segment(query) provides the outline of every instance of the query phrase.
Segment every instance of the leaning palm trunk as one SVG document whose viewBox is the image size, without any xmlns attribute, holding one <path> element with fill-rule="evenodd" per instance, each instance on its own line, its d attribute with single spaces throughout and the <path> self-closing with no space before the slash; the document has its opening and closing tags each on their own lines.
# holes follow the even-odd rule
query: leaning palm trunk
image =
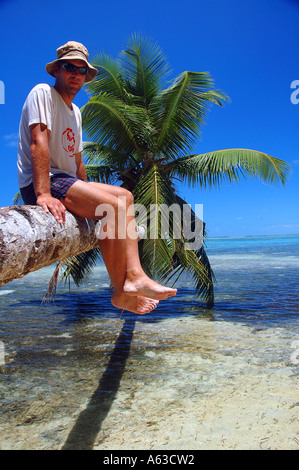
<svg viewBox="0 0 299 470">
<path fill-rule="evenodd" d="M 65 225 L 60 225 L 51 214 L 46 213 L 38 206 L 12 206 L 10 207 L 0 208 L 0 287 L 15 279 L 20 278 L 33 271 L 87 251 L 97 247 L 99 241 L 98 236 L 101 225 L 99 221 L 77 217 L 67 211 Z"/>
</svg>

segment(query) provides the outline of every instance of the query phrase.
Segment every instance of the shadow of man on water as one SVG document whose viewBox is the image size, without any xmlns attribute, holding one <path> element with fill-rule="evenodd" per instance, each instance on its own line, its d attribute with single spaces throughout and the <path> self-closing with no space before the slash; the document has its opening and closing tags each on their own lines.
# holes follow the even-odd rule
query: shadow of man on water
<svg viewBox="0 0 299 470">
<path fill-rule="evenodd" d="M 131 343 L 135 326 L 135 319 L 126 319 L 122 329 L 117 340 L 108 365 L 101 379 L 97 388 L 94 392 L 85 410 L 81 412 L 66 441 L 61 450 L 92 450 L 96 438 L 101 428 L 103 422 L 109 412 L 119 388 L 121 379 L 125 369 L 126 362 L 130 352 Z"/>
</svg>

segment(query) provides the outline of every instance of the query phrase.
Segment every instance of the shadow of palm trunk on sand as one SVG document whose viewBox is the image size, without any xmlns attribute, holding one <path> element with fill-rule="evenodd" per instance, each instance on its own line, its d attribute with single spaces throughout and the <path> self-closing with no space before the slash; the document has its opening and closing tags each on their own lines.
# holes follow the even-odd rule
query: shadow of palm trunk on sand
<svg viewBox="0 0 299 470">
<path fill-rule="evenodd" d="M 94 445 L 95 440 L 101 428 L 103 422 L 110 410 L 120 385 L 130 351 L 131 343 L 135 326 L 135 320 L 128 318 L 125 322 L 117 340 L 108 365 L 101 379 L 97 388 L 94 392 L 85 410 L 81 412 L 75 424 L 70 432 L 66 441 L 61 450 L 92 450 Z"/>
</svg>

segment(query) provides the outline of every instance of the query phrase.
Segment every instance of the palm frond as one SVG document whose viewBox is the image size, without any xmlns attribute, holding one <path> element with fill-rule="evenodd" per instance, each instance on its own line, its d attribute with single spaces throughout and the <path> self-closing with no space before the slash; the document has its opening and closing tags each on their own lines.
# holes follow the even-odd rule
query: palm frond
<svg viewBox="0 0 299 470">
<path fill-rule="evenodd" d="M 61 268 L 64 262 L 65 261 L 61 261 L 57 263 L 52 276 L 51 277 L 49 282 L 47 291 L 44 296 L 42 301 L 43 303 L 47 303 L 54 300 L 56 293 L 57 286 L 59 274 Z"/>
<path fill-rule="evenodd" d="M 205 121 L 206 114 L 212 103 L 221 104 L 227 97 L 219 91 L 212 91 L 213 83 L 208 73 L 198 73 L 186 71 L 177 77 L 173 84 L 156 96 L 152 103 L 150 110 L 152 119 L 156 126 L 157 131 L 156 144 L 156 153 L 162 153 L 172 160 L 183 153 L 190 151 L 199 135 L 201 126 Z"/>
<path fill-rule="evenodd" d="M 74 283 L 78 286 L 83 282 L 92 271 L 98 260 L 102 258 L 100 250 L 96 247 L 95 249 L 82 253 L 71 258 L 65 259 L 57 263 L 49 282 L 47 291 L 45 294 L 42 302 L 47 303 L 54 300 L 55 298 L 59 275 L 60 271 L 64 268 L 62 275 L 62 279 L 66 282 L 70 282 L 71 279 L 73 279 Z"/>
<path fill-rule="evenodd" d="M 113 153 L 113 150 L 109 149 L 105 146 L 96 142 L 85 142 L 87 141 L 83 142 L 83 157 L 87 164 L 100 164 L 104 163 L 111 157 L 111 153 Z"/>
<path fill-rule="evenodd" d="M 197 296 L 201 296 L 207 303 L 210 308 L 214 303 L 214 293 L 213 284 L 215 277 L 211 267 L 209 261 L 205 248 L 205 240 L 206 234 L 204 221 L 200 220 L 193 210 L 183 199 L 176 195 L 177 204 L 181 207 L 182 220 L 181 218 L 182 232 L 182 236 L 180 240 L 174 240 L 175 246 L 172 270 L 165 274 L 167 281 L 173 278 L 177 281 L 181 275 L 185 272 L 192 278 L 195 288 Z M 198 248 L 194 249 L 190 249 L 190 242 Z M 187 234 L 184 227 L 187 223 L 189 227 Z M 183 211 L 185 206 L 189 206 L 187 212 Z M 184 221 L 184 216 L 187 220 Z M 196 243 L 194 244 L 194 239 Z"/>
<path fill-rule="evenodd" d="M 147 266 L 151 275 L 158 279 L 162 276 L 166 269 L 171 267 L 172 252 L 169 248 L 169 243 L 162 232 L 164 226 L 166 226 L 164 218 L 166 215 L 160 206 L 169 208 L 175 200 L 175 195 L 173 187 L 170 180 L 168 180 L 156 164 L 152 164 L 139 179 L 133 192 L 136 204 L 140 204 L 148 210 L 138 222 L 147 226 L 147 237 L 140 245 L 140 249 L 141 259 L 143 266 Z M 173 226 L 172 215 L 170 211 L 169 215 L 171 228 Z"/>
<path fill-rule="evenodd" d="M 129 167 L 133 164 L 138 166 L 138 161 L 132 155 L 128 158 L 128 153 L 121 150 L 117 151 L 110 147 L 106 145 L 99 144 L 95 142 L 83 142 L 83 157 L 86 165 L 97 165 L 110 167 L 111 173 L 115 173 L 119 170 Z"/>
<path fill-rule="evenodd" d="M 187 253 L 189 264 L 187 271 L 192 278 L 194 283 L 197 296 L 203 298 L 206 302 L 210 309 L 214 304 L 214 287 L 215 277 L 212 270 L 207 256 L 203 246 L 200 251 L 195 251 L 189 250 Z"/>
<path fill-rule="evenodd" d="M 131 38 L 128 44 L 127 49 L 123 51 L 120 57 L 122 66 L 123 74 L 127 90 L 136 98 L 141 98 L 135 102 L 147 108 L 155 95 L 159 91 L 162 81 L 166 80 L 169 70 L 165 57 L 160 47 L 155 42 L 148 38 L 135 34 Z"/>
<path fill-rule="evenodd" d="M 63 261 L 64 271 L 61 278 L 65 281 L 72 279 L 77 286 L 81 284 L 92 271 L 96 264 L 102 257 L 99 248 L 95 248 L 93 249 L 79 254 L 73 257 Z"/>
<path fill-rule="evenodd" d="M 148 125 L 148 119 L 146 111 L 140 107 L 136 106 L 127 106 L 120 100 L 105 94 L 99 94 L 92 97 L 89 101 L 81 110 L 84 130 L 88 136 L 95 140 L 98 144 L 103 145 L 128 158 L 133 155 L 137 155 L 141 160 L 143 155 L 142 148 L 150 132 Z"/>
<path fill-rule="evenodd" d="M 230 102 L 230 100 L 229 96 L 224 93 L 224 92 L 220 90 L 215 89 L 210 91 L 202 93 L 201 95 L 201 99 L 217 105 L 221 107 L 223 106 L 224 102 Z"/>
<path fill-rule="evenodd" d="M 134 193 L 136 202 L 145 206 L 148 210 L 142 222 L 148 224 L 147 238 L 140 243 L 140 255 L 142 264 L 149 275 L 153 276 L 160 281 L 168 281 L 173 280 L 175 283 L 184 271 L 192 277 L 197 294 L 204 298 L 211 307 L 213 303 L 213 274 L 207 258 L 203 244 L 204 228 L 202 223 L 191 208 L 189 212 L 190 220 L 186 221 L 190 224 L 188 236 L 184 233 L 186 212 L 183 207 L 186 202 L 175 194 L 171 181 L 167 179 L 157 164 L 153 164 L 140 180 L 137 185 Z M 195 237 L 201 237 L 197 250 L 188 249 L 189 233 L 194 233 Z M 171 210 L 177 205 L 176 214 Z M 200 234 L 195 230 L 200 225 Z M 163 222 L 167 230 L 163 232 Z"/>
<path fill-rule="evenodd" d="M 92 96 L 97 95 L 100 93 L 105 93 L 114 97 L 120 99 L 126 104 L 128 97 L 126 92 L 125 85 L 122 74 L 119 61 L 112 58 L 104 53 L 103 53 L 93 57 L 92 64 L 98 71 L 96 78 L 90 82 L 88 82 L 85 86 L 86 91 Z"/>
<path fill-rule="evenodd" d="M 13 198 L 13 204 L 16 205 L 20 205 L 22 202 L 22 198 L 21 193 L 22 192 L 18 191 Z"/>
<path fill-rule="evenodd" d="M 168 168 L 170 174 L 179 176 L 190 185 L 194 186 L 198 184 L 203 187 L 220 186 L 220 184 L 226 181 L 230 182 L 239 181 L 242 176 L 258 177 L 264 182 L 275 184 L 280 182 L 285 185 L 291 170 L 290 165 L 286 162 L 261 152 L 248 149 L 226 149 L 207 153 L 188 156 L 181 158 L 169 163 Z"/>
<path fill-rule="evenodd" d="M 116 183 L 118 178 L 117 177 L 115 173 L 111 170 L 110 166 L 104 165 L 85 165 L 86 173 L 87 174 L 87 178 L 89 181 L 98 182 L 111 185 Z"/>
</svg>

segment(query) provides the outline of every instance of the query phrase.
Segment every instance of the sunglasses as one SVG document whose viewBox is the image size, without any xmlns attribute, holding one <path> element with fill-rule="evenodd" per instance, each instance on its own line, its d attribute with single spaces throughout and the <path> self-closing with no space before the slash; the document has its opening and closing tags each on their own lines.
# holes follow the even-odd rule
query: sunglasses
<svg viewBox="0 0 299 470">
<path fill-rule="evenodd" d="M 62 68 L 66 71 L 70 73 L 74 73 L 77 70 L 79 70 L 79 73 L 82 75 L 86 75 L 88 70 L 88 67 L 84 66 L 75 66 L 74 64 L 66 62 L 62 64 Z"/>
</svg>

